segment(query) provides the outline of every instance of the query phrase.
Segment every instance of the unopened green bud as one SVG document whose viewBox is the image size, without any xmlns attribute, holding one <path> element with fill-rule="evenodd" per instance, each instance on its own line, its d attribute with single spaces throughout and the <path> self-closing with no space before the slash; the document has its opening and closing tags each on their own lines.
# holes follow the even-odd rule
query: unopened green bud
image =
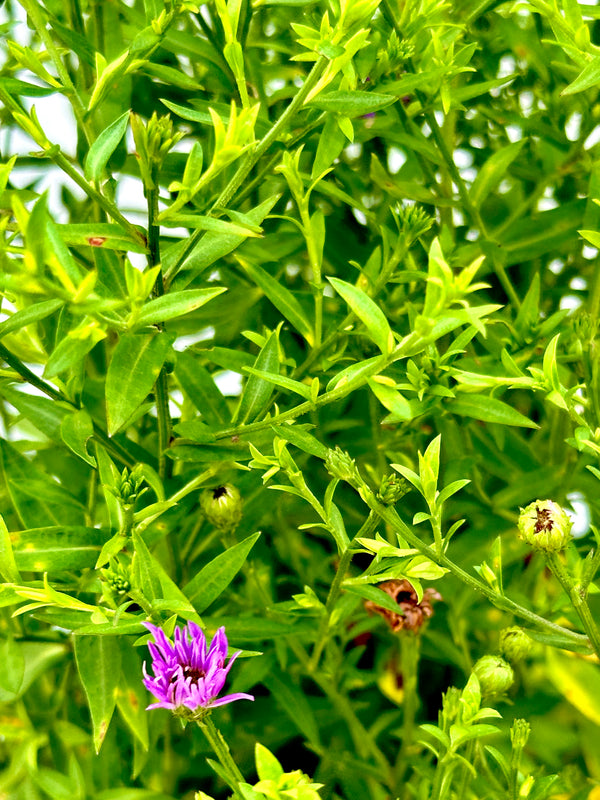
<svg viewBox="0 0 600 800">
<path fill-rule="evenodd" d="M 388 474 L 382 480 L 377 495 L 377 499 L 385 505 L 393 505 L 401 499 L 406 494 L 410 491 L 410 486 L 406 479 L 402 478 L 395 474 Z"/>
<path fill-rule="evenodd" d="M 512 667 L 504 659 L 499 656 L 486 655 L 479 659 L 474 666 L 473 671 L 479 680 L 482 696 L 489 698 L 495 698 L 500 696 L 508 690 L 514 681 L 514 673 Z"/>
<path fill-rule="evenodd" d="M 529 722 L 523 719 L 515 719 L 510 730 L 510 736 L 513 749 L 518 750 L 522 750 L 528 741 L 531 730 Z"/>
<path fill-rule="evenodd" d="M 349 482 L 351 484 L 357 484 L 358 474 L 354 459 L 351 458 L 348 453 L 336 446 L 334 450 L 329 449 L 325 459 L 325 466 L 328 472 L 335 478 Z"/>
<path fill-rule="evenodd" d="M 516 663 L 523 660 L 531 652 L 532 642 L 528 635 L 519 627 L 515 626 L 502 630 L 500 634 L 500 651 L 502 656 L 512 663 Z"/>
<path fill-rule="evenodd" d="M 461 707 L 461 691 L 456 687 L 450 687 L 442 696 L 442 709 L 439 713 L 439 724 L 445 731 L 457 720 Z"/>
<path fill-rule="evenodd" d="M 566 547 L 571 539 L 572 521 L 560 505 L 550 500 L 536 500 L 521 511 L 518 524 L 519 537 L 535 549 L 550 553 L 558 552 Z"/>
<path fill-rule="evenodd" d="M 127 594 L 131 587 L 129 570 L 115 560 L 111 559 L 109 568 L 100 570 L 103 579 L 106 583 L 110 591 L 114 595 L 121 596 Z"/>
<path fill-rule="evenodd" d="M 218 529 L 225 530 L 233 530 L 238 524 L 242 516 L 242 508 L 243 502 L 239 490 L 231 484 L 225 484 L 212 489 L 208 489 L 201 493 L 200 506 L 207 520 Z"/>
<path fill-rule="evenodd" d="M 136 465 L 133 470 L 123 469 L 117 489 L 117 496 L 123 506 L 133 506 L 137 498 L 141 496 L 146 490 L 146 488 L 140 488 L 144 480 L 141 465 Z"/>
</svg>

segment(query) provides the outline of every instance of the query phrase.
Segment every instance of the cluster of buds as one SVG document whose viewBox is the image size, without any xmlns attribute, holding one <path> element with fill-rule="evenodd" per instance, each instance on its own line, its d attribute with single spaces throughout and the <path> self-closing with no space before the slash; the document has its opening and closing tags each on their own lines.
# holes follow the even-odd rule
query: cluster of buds
<svg viewBox="0 0 600 800">
<path fill-rule="evenodd" d="M 411 583 L 407 580 L 394 579 L 378 584 L 377 588 L 383 591 L 396 601 L 398 605 L 398 612 L 395 613 L 370 600 L 365 602 L 365 609 L 370 613 L 380 614 L 388 622 L 393 632 L 407 631 L 418 633 L 421 629 L 425 621 L 433 615 L 432 601 L 442 600 L 440 593 L 431 587 L 426 589 L 420 602 L 417 593 Z"/>
<path fill-rule="evenodd" d="M 431 227 L 434 221 L 432 217 L 424 211 L 422 207 L 415 204 L 402 205 L 398 204 L 392 210 L 392 214 L 400 235 L 400 240 L 404 246 L 409 246 L 427 232 Z"/>
<path fill-rule="evenodd" d="M 139 497 L 147 490 L 147 487 L 141 488 L 144 481 L 144 477 L 142 473 L 142 466 L 138 464 L 133 470 L 123 469 L 115 493 L 122 506 L 126 508 L 131 508 Z"/>
<path fill-rule="evenodd" d="M 378 501 L 388 506 L 394 505 L 405 495 L 410 491 L 411 487 L 407 480 L 394 473 L 385 476 L 382 480 L 376 496 Z"/>
<path fill-rule="evenodd" d="M 203 491 L 200 497 L 200 507 L 207 520 L 215 527 L 223 531 L 230 531 L 236 528 L 241 519 L 243 502 L 239 490 L 231 484 L 225 484 L 214 488 Z"/>
<path fill-rule="evenodd" d="M 533 548 L 548 553 L 555 553 L 565 549 L 571 540 L 572 521 L 560 505 L 550 500 L 536 500 L 521 511 L 518 523 L 519 537 Z"/>
<path fill-rule="evenodd" d="M 157 189 L 157 177 L 167 155 L 174 145 L 182 138 L 183 134 L 175 131 L 169 114 L 159 117 L 155 111 L 145 126 L 140 116 L 134 113 L 130 113 L 130 120 L 142 181 L 146 190 Z"/>
<path fill-rule="evenodd" d="M 347 482 L 354 486 L 358 485 L 360 482 L 358 471 L 354 459 L 351 458 L 347 452 L 336 446 L 335 449 L 328 449 L 325 459 L 325 466 L 330 475 L 333 477 Z"/>
<path fill-rule="evenodd" d="M 110 559 L 109 567 L 101 570 L 102 579 L 105 583 L 108 591 L 113 598 L 121 598 L 129 593 L 131 585 L 129 569 L 120 563 L 115 559 Z"/>
</svg>

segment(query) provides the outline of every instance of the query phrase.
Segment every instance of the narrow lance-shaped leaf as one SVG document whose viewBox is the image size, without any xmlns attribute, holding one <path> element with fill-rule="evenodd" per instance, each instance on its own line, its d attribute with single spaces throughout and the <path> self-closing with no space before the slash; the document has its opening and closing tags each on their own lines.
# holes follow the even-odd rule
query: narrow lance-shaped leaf
<svg viewBox="0 0 600 800">
<path fill-rule="evenodd" d="M 164 333 L 146 335 L 126 334 L 121 337 L 115 349 L 108 369 L 106 383 L 106 398 L 108 429 L 109 435 L 114 435 L 122 428 L 152 390 L 164 362 L 171 348 L 172 338 Z"/>
<path fill-rule="evenodd" d="M 245 385 L 235 419 L 240 423 L 248 422 L 256 419 L 266 406 L 273 390 L 273 384 L 252 374 Z M 279 370 L 279 346 L 277 332 L 272 332 L 253 365 L 255 369 L 276 374 Z"/>
<path fill-rule="evenodd" d="M 446 409 L 452 413 L 462 416 L 470 417 L 482 421 L 522 427 L 538 428 L 538 425 L 506 403 L 495 398 L 478 395 L 459 396 L 445 404 Z"/>
<path fill-rule="evenodd" d="M 84 174 L 86 179 L 96 183 L 100 180 L 110 158 L 116 149 L 126 132 L 129 119 L 129 111 L 127 111 L 104 129 L 91 146 L 86 157 L 84 165 Z"/>
<path fill-rule="evenodd" d="M 226 287 L 216 287 L 203 289 L 175 292 L 158 297 L 145 304 L 140 311 L 136 321 L 136 326 L 144 326 L 162 322 L 182 316 L 198 309 L 214 298 L 226 291 Z"/>
<path fill-rule="evenodd" d="M 353 312 L 363 323 L 367 329 L 371 338 L 379 348 L 383 354 L 387 354 L 393 347 L 394 339 L 388 322 L 383 312 L 375 302 L 361 289 L 337 278 L 327 278 L 334 288 L 346 302 Z"/>
<path fill-rule="evenodd" d="M 217 556 L 202 568 L 198 574 L 185 586 L 183 591 L 199 613 L 203 612 L 228 586 L 244 564 L 252 548 L 260 536 L 260 532 L 257 532 Z"/>
<path fill-rule="evenodd" d="M 74 641 L 75 656 L 79 675 L 87 697 L 93 725 L 93 739 L 96 753 L 98 753 L 104 740 L 112 717 L 116 702 L 121 668 L 121 656 L 118 642 L 113 637 L 75 636 Z"/>
<path fill-rule="evenodd" d="M 240 260 L 241 264 L 250 278 L 264 293 L 269 300 L 306 340 L 310 345 L 313 341 L 313 336 L 310 324 L 298 300 L 290 290 L 257 265 Z"/>
</svg>

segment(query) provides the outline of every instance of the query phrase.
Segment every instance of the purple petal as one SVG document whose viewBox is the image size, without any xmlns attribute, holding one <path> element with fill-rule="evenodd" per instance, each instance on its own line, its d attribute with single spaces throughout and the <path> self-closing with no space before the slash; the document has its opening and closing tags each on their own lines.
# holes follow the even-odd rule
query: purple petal
<svg viewBox="0 0 600 800">
<path fill-rule="evenodd" d="M 215 707 L 229 703 L 238 700 L 245 699 L 249 700 L 254 701 L 255 697 L 248 694 L 242 693 L 233 693 L 235 694 L 227 695 L 215 700 L 210 703 L 210 707 Z"/>
</svg>

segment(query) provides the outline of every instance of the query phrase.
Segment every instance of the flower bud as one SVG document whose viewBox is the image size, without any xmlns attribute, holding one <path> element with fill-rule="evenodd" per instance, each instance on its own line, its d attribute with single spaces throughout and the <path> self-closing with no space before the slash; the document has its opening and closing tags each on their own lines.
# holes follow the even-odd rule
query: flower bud
<svg viewBox="0 0 600 800">
<path fill-rule="evenodd" d="M 402 478 L 395 474 L 388 474 L 382 480 L 377 495 L 377 499 L 385 505 L 393 505 L 397 502 L 410 491 L 410 486 L 406 479 Z"/>
<path fill-rule="evenodd" d="M 507 628 L 502 630 L 500 634 L 500 651 L 502 656 L 512 663 L 516 663 L 523 660 L 530 653 L 532 644 L 531 639 L 519 626 Z"/>
<path fill-rule="evenodd" d="M 482 696 L 489 698 L 495 698 L 500 696 L 508 690 L 514 681 L 514 675 L 512 667 L 505 660 L 499 656 L 486 655 L 479 659 L 473 667 L 473 671 L 479 680 Z"/>
<path fill-rule="evenodd" d="M 242 508 L 243 502 L 239 490 L 231 484 L 225 484 L 212 489 L 208 489 L 202 492 L 200 499 L 201 509 L 208 521 L 217 528 L 224 530 L 233 530 L 238 524 L 242 516 Z"/>
<path fill-rule="evenodd" d="M 518 524 L 519 537 L 535 549 L 550 553 L 558 552 L 566 547 L 571 539 L 572 521 L 560 505 L 550 500 L 536 500 L 521 511 Z"/>
<path fill-rule="evenodd" d="M 521 750 L 526 746 L 531 730 L 529 722 L 523 719 L 515 719 L 510 730 L 510 737 L 513 748 L 517 750 Z"/>
<path fill-rule="evenodd" d="M 334 450 L 328 449 L 325 461 L 325 466 L 328 472 L 335 478 L 346 481 L 353 485 L 357 482 L 358 474 L 354 459 L 351 458 L 348 453 L 336 446 Z"/>
<path fill-rule="evenodd" d="M 131 471 L 125 467 L 122 472 L 116 488 L 116 496 L 121 502 L 123 506 L 128 507 L 133 506 L 138 498 L 147 490 L 141 486 L 144 481 L 144 477 L 142 473 L 142 467 L 139 463 Z"/>
<path fill-rule="evenodd" d="M 127 594 L 131 588 L 129 570 L 114 559 L 110 559 L 110 567 L 100 570 L 102 577 L 106 584 L 108 589 L 113 596 L 122 596 Z"/>
</svg>

